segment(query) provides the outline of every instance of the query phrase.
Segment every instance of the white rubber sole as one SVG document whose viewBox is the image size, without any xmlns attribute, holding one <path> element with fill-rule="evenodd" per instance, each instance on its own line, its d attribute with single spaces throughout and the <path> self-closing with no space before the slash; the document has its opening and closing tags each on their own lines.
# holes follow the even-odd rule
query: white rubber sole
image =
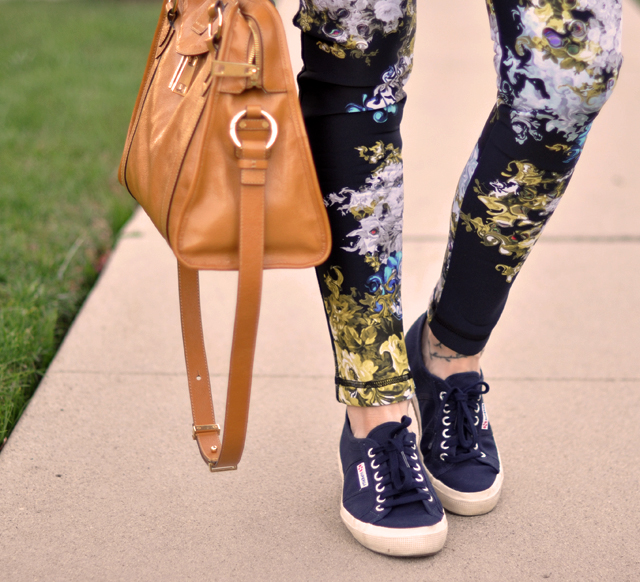
<svg viewBox="0 0 640 582">
<path fill-rule="evenodd" d="M 432 476 L 425 467 L 432 484 L 444 508 L 453 513 L 464 516 L 472 516 L 485 514 L 493 510 L 497 504 L 500 497 L 503 478 L 503 472 L 498 473 L 492 486 L 484 491 L 470 493 L 457 491 L 450 488 L 440 481 Z"/>
<path fill-rule="evenodd" d="M 447 517 L 443 514 L 442 520 L 434 525 L 415 528 L 388 528 L 360 521 L 351 515 L 344 507 L 341 496 L 340 516 L 344 524 L 357 541 L 366 548 L 378 553 L 394 556 L 403 557 L 432 555 L 440 551 L 445 544 L 448 528 Z M 344 478 L 341 462 L 338 454 L 339 469 L 344 484 Z"/>
<path fill-rule="evenodd" d="M 498 454 L 501 469 L 491 487 L 483 491 L 471 493 L 463 492 L 452 489 L 431 475 L 425 464 L 425 469 L 434 488 L 444 508 L 453 513 L 464 516 L 472 516 L 485 514 L 493 510 L 499 501 L 503 480 L 502 463 Z M 418 444 L 422 434 L 422 428 L 421 417 L 416 396 L 412 400 L 412 406 L 416 422 L 418 426 Z M 420 447 L 418 447 L 420 458 L 424 461 Z"/>
<path fill-rule="evenodd" d="M 383 554 L 395 556 L 424 556 L 438 553 L 443 547 L 447 538 L 448 524 L 445 514 L 441 521 L 434 525 L 416 528 L 387 528 L 359 521 L 350 514 L 342 505 L 339 513 L 344 523 L 356 540 L 370 550 Z"/>
</svg>

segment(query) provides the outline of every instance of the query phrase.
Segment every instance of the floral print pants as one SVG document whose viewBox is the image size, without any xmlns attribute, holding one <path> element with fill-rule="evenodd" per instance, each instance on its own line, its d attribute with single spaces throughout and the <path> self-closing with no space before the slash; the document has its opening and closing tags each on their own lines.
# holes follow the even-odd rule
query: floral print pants
<svg viewBox="0 0 640 582">
<path fill-rule="evenodd" d="M 416 23 L 416 0 L 303 0 L 294 22 L 301 29 L 304 68 L 299 77 L 301 103 L 335 242 L 331 256 L 317 271 L 335 354 L 337 399 L 343 403 L 360 406 L 384 405 L 411 398 L 414 389 L 405 348 L 401 304 L 403 177 L 400 126 L 405 99 L 404 86 L 411 71 Z M 621 0 L 486 0 L 495 52 L 498 98 L 460 179 L 451 211 L 450 234 L 441 276 L 429 304 L 429 324 L 436 338 L 448 347 L 464 355 L 478 354 L 484 347 L 503 310 L 511 286 L 568 185 L 592 123 L 615 87 L 622 60 L 620 49 Z"/>
</svg>

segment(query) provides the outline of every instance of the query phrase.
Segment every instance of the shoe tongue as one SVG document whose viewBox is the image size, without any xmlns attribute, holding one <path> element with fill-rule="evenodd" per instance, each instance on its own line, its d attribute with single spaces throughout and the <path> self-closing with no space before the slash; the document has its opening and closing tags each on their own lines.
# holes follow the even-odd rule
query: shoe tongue
<svg viewBox="0 0 640 582">
<path fill-rule="evenodd" d="M 465 372 L 461 373 L 454 374 L 448 377 L 446 381 L 449 386 L 463 390 L 472 386 L 473 386 L 482 380 L 482 378 L 480 374 L 476 372 Z"/>
<path fill-rule="evenodd" d="M 384 423 L 374 428 L 369 434 L 367 438 L 371 439 L 379 443 L 383 443 L 390 439 L 393 432 L 399 433 L 398 429 L 404 426 L 408 426 L 410 423 L 410 419 L 407 417 L 402 417 L 409 420 L 409 424 L 405 423 L 397 422 L 390 422 Z"/>
</svg>

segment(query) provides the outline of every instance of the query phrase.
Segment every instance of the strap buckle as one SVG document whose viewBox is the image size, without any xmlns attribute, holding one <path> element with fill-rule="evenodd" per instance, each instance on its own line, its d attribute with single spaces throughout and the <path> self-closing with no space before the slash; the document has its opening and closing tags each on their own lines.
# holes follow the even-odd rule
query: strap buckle
<svg viewBox="0 0 640 582">
<path fill-rule="evenodd" d="M 197 435 L 201 433 L 216 432 L 220 435 L 221 429 L 220 425 L 216 423 L 217 424 L 202 425 L 198 425 L 192 424 L 192 436 L 193 440 L 197 440 Z"/>
<path fill-rule="evenodd" d="M 208 463 L 210 471 L 211 472 L 221 472 L 226 471 L 237 470 L 237 465 L 233 466 L 221 467 L 216 467 L 216 465 L 213 461 L 209 461 Z"/>
</svg>

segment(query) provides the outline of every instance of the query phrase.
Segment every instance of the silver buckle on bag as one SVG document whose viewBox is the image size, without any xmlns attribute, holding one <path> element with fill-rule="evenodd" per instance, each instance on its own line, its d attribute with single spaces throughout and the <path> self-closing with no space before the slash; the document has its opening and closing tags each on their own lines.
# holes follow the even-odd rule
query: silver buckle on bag
<svg viewBox="0 0 640 582">
<path fill-rule="evenodd" d="M 278 136 L 278 126 L 276 120 L 268 112 L 261 110 L 262 115 L 265 117 L 264 125 L 264 129 L 270 128 L 270 136 L 265 148 L 269 150 L 275 142 Z M 245 109 L 237 113 L 232 119 L 230 125 L 230 135 L 233 142 L 237 148 L 242 149 L 242 144 L 237 135 L 237 127 L 239 120 L 247 114 L 247 110 Z M 242 128 L 242 121 L 239 126 Z"/>
</svg>

